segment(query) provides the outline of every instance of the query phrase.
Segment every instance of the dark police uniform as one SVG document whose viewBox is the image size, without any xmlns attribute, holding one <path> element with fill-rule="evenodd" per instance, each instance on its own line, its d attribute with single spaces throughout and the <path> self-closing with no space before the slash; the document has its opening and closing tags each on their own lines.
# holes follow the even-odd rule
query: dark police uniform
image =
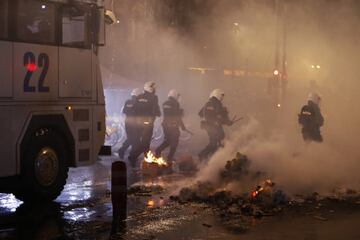
<svg viewBox="0 0 360 240">
<path fill-rule="evenodd" d="M 179 128 L 186 131 L 186 129 L 182 120 L 183 114 L 183 109 L 181 109 L 178 101 L 173 97 L 169 97 L 167 101 L 164 102 L 163 106 L 163 110 L 164 118 L 162 124 L 164 135 L 164 140 L 160 146 L 156 149 L 155 154 L 157 157 L 161 157 L 161 152 L 166 148 L 170 146 L 170 149 L 167 160 L 173 160 L 173 158 L 177 148 L 179 142 L 180 132 Z"/>
<path fill-rule="evenodd" d="M 125 129 L 127 136 L 127 138 L 120 149 L 119 150 L 119 157 L 123 159 L 126 150 L 131 146 L 133 147 L 137 145 L 140 140 L 140 135 L 139 131 L 138 124 L 135 114 L 135 105 L 137 98 L 136 96 L 132 96 L 132 98 L 126 101 L 124 105 L 123 110 L 122 112 L 126 115 L 125 122 Z"/>
<path fill-rule="evenodd" d="M 150 149 L 150 144 L 152 139 L 154 123 L 156 117 L 160 117 L 161 115 L 160 108 L 158 102 L 158 97 L 153 93 L 145 91 L 143 94 L 139 95 L 136 101 L 134 106 L 135 110 L 135 115 L 137 118 L 140 134 L 140 140 L 136 146 L 132 148 L 129 157 L 130 162 L 136 162 L 138 156 L 142 153 L 146 154 Z"/>
<path fill-rule="evenodd" d="M 227 109 L 223 106 L 221 101 L 219 101 L 216 97 L 212 97 L 199 112 L 199 117 L 206 119 L 201 122 L 201 127 L 206 130 L 209 138 L 209 143 L 199 154 L 199 158 L 202 159 L 208 158 L 212 154 L 217 151 L 218 148 L 222 145 L 222 141 L 225 137 L 224 128 L 223 130 L 223 125 L 232 125 L 233 123 L 229 118 Z"/>
<path fill-rule="evenodd" d="M 322 142 L 323 140 L 320 130 L 320 128 L 324 123 L 324 119 L 320 111 L 320 109 L 318 105 L 311 101 L 308 101 L 308 104 L 302 107 L 300 114 L 298 116 L 298 121 L 302 126 L 302 135 L 304 140 L 307 141 L 311 141 Z"/>
</svg>

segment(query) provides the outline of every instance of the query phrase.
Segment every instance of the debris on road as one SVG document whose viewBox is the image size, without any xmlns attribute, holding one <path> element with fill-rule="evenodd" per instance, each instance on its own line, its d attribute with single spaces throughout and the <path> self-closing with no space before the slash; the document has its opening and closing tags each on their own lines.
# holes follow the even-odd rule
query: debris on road
<svg viewBox="0 0 360 240">
<path fill-rule="evenodd" d="M 153 194 L 160 194 L 164 192 L 164 188 L 162 186 L 155 184 L 148 184 L 146 185 L 134 185 L 129 188 L 128 189 L 128 195 L 143 196 L 150 196 Z"/>
<path fill-rule="evenodd" d="M 227 162 L 224 168 L 220 173 L 221 179 L 226 183 L 232 182 L 235 181 L 240 181 L 244 175 L 248 175 L 249 174 L 249 170 L 248 169 L 250 164 L 248 159 L 247 156 L 242 154 L 238 152 L 235 158 L 230 161 L 227 161 Z"/>
<path fill-rule="evenodd" d="M 204 227 L 211 228 L 212 226 L 212 225 L 204 223 L 202 224 Z"/>
<path fill-rule="evenodd" d="M 322 221 L 327 221 L 328 219 L 324 217 L 315 215 L 316 216 L 312 216 L 316 219 Z"/>
<path fill-rule="evenodd" d="M 228 161 L 224 167 L 220 172 L 221 183 L 217 184 L 209 182 L 197 182 L 191 186 L 182 188 L 177 196 L 170 197 L 171 200 L 181 203 L 186 203 L 190 202 L 203 203 L 210 205 L 220 218 L 223 225 L 231 231 L 240 232 L 246 231 L 249 227 L 250 222 L 248 218 L 260 218 L 264 216 L 271 216 L 283 210 L 282 206 L 287 204 L 287 198 L 283 192 L 276 188 L 276 184 L 269 179 L 262 181 L 251 193 L 236 194 L 226 189 L 226 185 L 231 183 L 242 184 L 245 179 L 250 179 L 254 182 L 258 182 L 258 178 L 266 176 L 264 173 L 249 171 L 250 162 L 246 155 L 237 153 L 234 159 Z"/>
</svg>

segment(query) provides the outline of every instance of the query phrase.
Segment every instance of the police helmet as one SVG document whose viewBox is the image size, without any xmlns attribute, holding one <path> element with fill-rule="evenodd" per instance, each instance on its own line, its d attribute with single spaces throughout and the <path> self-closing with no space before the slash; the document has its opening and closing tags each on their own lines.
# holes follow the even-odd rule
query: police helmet
<svg viewBox="0 0 360 240">
<path fill-rule="evenodd" d="M 169 91 L 168 96 L 168 97 L 172 97 L 176 99 L 177 101 L 179 99 L 180 95 L 177 91 L 178 90 L 173 89 Z"/>
<path fill-rule="evenodd" d="M 156 86 L 155 82 L 151 81 L 147 82 L 144 84 L 144 90 L 151 93 L 155 93 L 156 87 Z"/>
<path fill-rule="evenodd" d="M 142 93 L 141 89 L 137 88 L 136 88 L 132 90 L 131 95 L 132 96 L 136 96 L 136 97 L 140 95 Z"/>
<path fill-rule="evenodd" d="M 319 96 L 320 95 L 314 92 L 310 92 L 312 93 L 309 93 L 308 97 L 308 101 L 310 101 L 318 105 L 320 103 L 321 97 Z"/>
<path fill-rule="evenodd" d="M 222 101 L 225 95 L 224 91 L 221 89 L 214 89 L 211 93 L 209 98 L 215 97 L 216 98 L 220 101 Z"/>
</svg>

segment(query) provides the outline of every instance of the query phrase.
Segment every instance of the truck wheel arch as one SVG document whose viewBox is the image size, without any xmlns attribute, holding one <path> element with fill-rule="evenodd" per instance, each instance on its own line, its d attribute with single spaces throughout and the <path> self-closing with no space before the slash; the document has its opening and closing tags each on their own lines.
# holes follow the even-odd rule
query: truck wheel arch
<svg viewBox="0 0 360 240">
<path fill-rule="evenodd" d="M 69 167 L 75 166 L 75 142 L 73 134 L 72 134 L 65 118 L 62 114 L 50 114 L 52 115 L 46 114 L 48 115 L 33 115 L 26 129 L 20 144 L 20 159 L 23 158 L 24 151 L 25 147 L 25 144 L 29 143 L 32 136 L 38 131 L 43 128 L 51 128 L 59 134 L 63 136 L 67 143 L 67 148 L 69 151 L 68 155 L 69 159 L 68 158 Z M 20 162 L 21 164 L 21 159 Z"/>
</svg>

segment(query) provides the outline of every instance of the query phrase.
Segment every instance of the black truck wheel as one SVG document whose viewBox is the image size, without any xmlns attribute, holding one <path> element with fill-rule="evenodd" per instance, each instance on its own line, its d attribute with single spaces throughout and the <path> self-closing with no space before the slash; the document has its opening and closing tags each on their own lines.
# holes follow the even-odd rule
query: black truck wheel
<svg viewBox="0 0 360 240">
<path fill-rule="evenodd" d="M 57 198 L 63 189 L 68 175 L 68 164 L 67 162 L 68 150 L 65 139 L 58 133 L 52 129 L 46 128 L 42 128 L 37 131 L 30 139 L 22 150 L 21 162 L 20 184 L 14 195 L 19 199 L 26 202 L 37 201 L 51 201 Z"/>
</svg>

